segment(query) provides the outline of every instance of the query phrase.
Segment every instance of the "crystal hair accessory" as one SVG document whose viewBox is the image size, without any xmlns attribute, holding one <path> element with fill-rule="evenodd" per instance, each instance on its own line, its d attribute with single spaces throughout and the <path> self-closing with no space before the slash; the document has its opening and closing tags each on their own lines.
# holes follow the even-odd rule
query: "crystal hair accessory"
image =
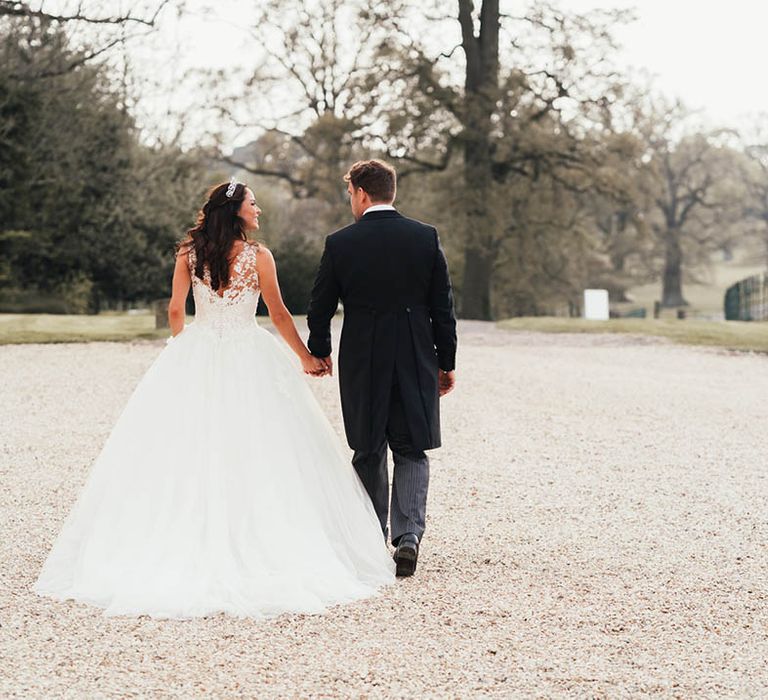
<svg viewBox="0 0 768 700">
<path fill-rule="evenodd" d="M 233 195 L 238 184 L 234 176 L 232 176 L 228 187 L 225 194 L 227 198 L 231 198 Z"/>
</svg>

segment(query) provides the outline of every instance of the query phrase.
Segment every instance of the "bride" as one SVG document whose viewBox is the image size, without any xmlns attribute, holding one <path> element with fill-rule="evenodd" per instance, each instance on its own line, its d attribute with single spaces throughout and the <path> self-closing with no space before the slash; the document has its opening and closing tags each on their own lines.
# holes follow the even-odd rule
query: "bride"
<svg viewBox="0 0 768 700">
<path fill-rule="evenodd" d="M 63 600 L 71 599 L 103 608 L 106 614 L 182 618 L 222 613 L 259 618 L 290 612 L 318 613 L 328 606 L 373 595 L 378 587 L 394 581 L 394 566 L 371 503 L 337 437 L 296 366 L 271 333 L 258 326 L 254 316 L 261 293 L 276 329 L 300 359 L 304 372 L 320 376 L 328 371 L 322 360 L 311 357 L 281 299 L 273 257 L 267 247 L 247 240 L 246 233 L 258 229 L 259 208 L 249 187 L 233 181 L 212 188 L 194 226 L 178 248 L 169 313 L 172 337 L 136 388 L 92 468 L 82 492 L 62 528 L 34 586 L 36 593 Z M 191 284 L 195 301 L 195 322 L 184 327 L 184 305 Z"/>
</svg>

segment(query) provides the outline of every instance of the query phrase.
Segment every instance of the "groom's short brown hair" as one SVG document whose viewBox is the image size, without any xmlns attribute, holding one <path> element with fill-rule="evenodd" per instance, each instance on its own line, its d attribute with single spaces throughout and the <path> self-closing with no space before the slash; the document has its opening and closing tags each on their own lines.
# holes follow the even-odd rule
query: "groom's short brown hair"
<svg viewBox="0 0 768 700">
<path fill-rule="evenodd" d="M 350 182 L 355 189 L 363 189 L 374 202 L 381 201 L 390 202 L 394 200 L 396 191 L 396 173 L 394 168 L 388 164 L 378 160 L 372 159 L 370 160 L 358 161 L 352 165 L 344 177 L 344 182 Z"/>
</svg>

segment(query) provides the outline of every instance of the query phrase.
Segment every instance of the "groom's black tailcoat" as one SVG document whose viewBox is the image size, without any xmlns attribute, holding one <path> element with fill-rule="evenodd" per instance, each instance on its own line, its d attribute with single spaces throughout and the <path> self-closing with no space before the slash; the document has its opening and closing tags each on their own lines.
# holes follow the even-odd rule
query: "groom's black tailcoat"
<svg viewBox="0 0 768 700">
<path fill-rule="evenodd" d="M 340 300 L 345 308 L 338 363 L 342 408 L 347 439 L 353 449 L 363 451 L 376 450 L 384 442 L 393 382 L 398 385 L 414 449 L 423 450 L 439 447 L 441 442 L 439 414 L 438 368 L 448 371 L 454 369 L 457 342 L 452 290 L 445 257 L 435 228 L 403 216 L 394 210 L 368 212 L 357 222 L 328 236 L 313 290 L 308 315 L 310 352 L 319 358 L 331 355 L 330 323 Z"/>
</svg>

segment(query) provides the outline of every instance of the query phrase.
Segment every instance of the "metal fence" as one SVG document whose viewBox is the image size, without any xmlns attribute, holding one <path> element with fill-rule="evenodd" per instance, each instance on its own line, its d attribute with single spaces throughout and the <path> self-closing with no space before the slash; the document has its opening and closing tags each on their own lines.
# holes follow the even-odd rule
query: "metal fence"
<svg viewBox="0 0 768 700">
<path fill-rule="evenodd" d="M 763 321 L 768 320 L 768 272 L 761 275 L 756 275 L 737 282 L 726 290 L 724 302 L 724 312 L 726 320 L 756 321 Z"/>
</svg>

